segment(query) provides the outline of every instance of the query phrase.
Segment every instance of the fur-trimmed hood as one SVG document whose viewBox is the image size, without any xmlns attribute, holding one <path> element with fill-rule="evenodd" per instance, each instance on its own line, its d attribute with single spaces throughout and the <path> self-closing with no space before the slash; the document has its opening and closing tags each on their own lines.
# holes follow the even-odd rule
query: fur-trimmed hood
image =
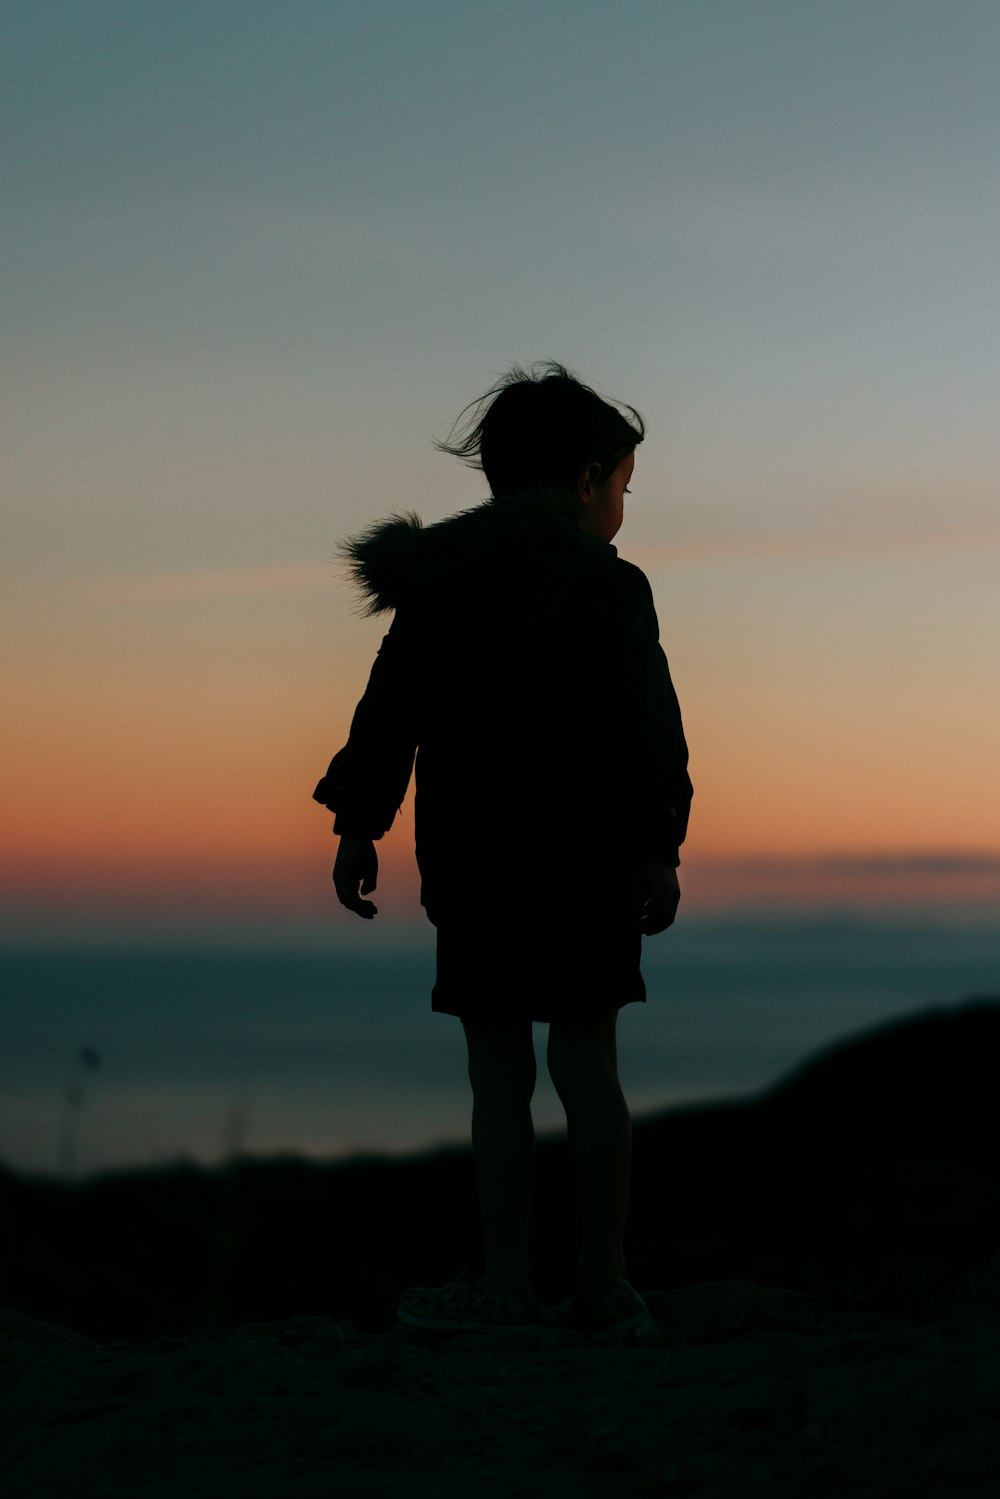
<svg viewBox="0 0 1000 1499">
<path fill-rule="evenodd" d="M 423 594 L 435 594 L 472 568 L 477 574 L 491 572 L 527 555 L 555 559 L 561 552 L 597 569 L 612 566 L 618 557 L 615 547 L 581 530 L 575 516 L 566 513 L 564 501 L 536 491 L 483 502 L 425 527 L 416 511 L 398 511 L 338 545 L 337 551 L 363 598 L 362 614 L 367 617 L 401 607 Z"/>
</svg>

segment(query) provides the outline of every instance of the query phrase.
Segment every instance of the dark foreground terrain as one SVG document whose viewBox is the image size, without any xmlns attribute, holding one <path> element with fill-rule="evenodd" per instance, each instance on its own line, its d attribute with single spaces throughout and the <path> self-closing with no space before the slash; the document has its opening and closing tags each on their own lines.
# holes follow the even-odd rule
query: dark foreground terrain
<svg viewBox="0 0 1000 1499">
<path fill-rule="evenodd" d="M 324 1495 L 682 1495 L 996 1495 L 1000 1486 L 1000 1139 L 996 1095 L 1000 1001 L 982 1000 L 917 1016 L 831 1049 L 763 1097 L 738 1106 L 682 1110 L 635 1122 L 628 1274 L 650 1303 L 651 1319 L 629 1332 L 589 1339 L 550 1325 L 495 1333 L 420 1332 L 395 1321 L 396 1299 L 407 1285 L 440 1283 L 481 1257 L 471 1152 L 458 1149 L 405 1160 L 373 1158 L 330 1166 L 293 1159 L 237 1161 L 215 1172 L 191 1167 L 102 1175 L 74 1187 L 0 1172 L 0 1464 L 6 1496 Z M 566 1295 L 578 1241 L 563 1140 L 539 1140 L 534 1231 L 535 1278 L 546 1309 Z"/>
</svg>

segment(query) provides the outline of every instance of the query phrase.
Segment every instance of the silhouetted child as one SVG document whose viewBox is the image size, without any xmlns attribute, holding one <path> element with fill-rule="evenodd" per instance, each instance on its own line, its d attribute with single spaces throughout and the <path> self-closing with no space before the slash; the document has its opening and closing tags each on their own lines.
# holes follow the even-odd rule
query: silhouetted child
<svg viewBox="0 0 1000 1499">
<path fill-rule="evenodd" d="M 631 1120 L 617 1075 L 616 1024 L 619 1007 L 647 999 L 640 968 L 641 940 L 672 925 L 679 898 L 677 867 L 691 800 L 685 740 L 647 578 L 613 548 L 645 424 L 633 407 L 624 415 L 557 364 L 513 370 L 459 417 L 460 440 L 436 445 L 485 472 L 492 498 L 427 528 L 414 513 L 395 514 L 342 546 L 370 614 L 395 610 L 343 747 L 313 795 L 336 815 L 333 831 L 341 836 L 333 877 L 341 904 L 365 918 L 375 916 L 376 849 L 406 794 L 416 753 L 415 839 L 423 905 L 438 934 L 432 1010 L 462 1018 L 473 1094 L 472 1134 L 487 1272 L 474 1280 L 469 1268 L 444 1287 L 407 1290 L 398 1305 L 401 1320 L 429 1327 L 477 1327 L 538 1320 L 529 1262 L 529 1215 L 535 1144 L 530 1104 L 536 1077 L 532 1021 L 549 1022 L 547 1067 L 564 1109 L 583 1240 L 575 1286 L 557 1318 L 574 1327 L 633 1326 L 647 1309 L 628 1283 L 622 1247 L 630 1180 Z"/>
</svg>

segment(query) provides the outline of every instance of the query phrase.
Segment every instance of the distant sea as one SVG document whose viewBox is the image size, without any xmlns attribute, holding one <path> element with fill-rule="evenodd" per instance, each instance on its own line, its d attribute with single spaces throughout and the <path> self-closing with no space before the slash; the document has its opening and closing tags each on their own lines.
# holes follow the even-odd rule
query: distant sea
<svg viewBox="0 0 1000 1499">
<path fill-rule="evenodd" d="M 433 931 L 428 927 L 417 936 L 338 949 L 85 948 L 4 948 L 0 962 L 0 1162 L 19 1170 L 81 1178 L 105 1169 L 189 1160 L 212 1165 L 239 1153 L 261 1156 L 292 1153 L 327 1159 L 374 1153 L 407 1154 L 469 1139 L 471 1108 L 463 1031 L 457 1018 L 432 1015 Z M 867 920 L 849 915 L 793 919 L 712 919 L 688 922 L 643 943 L 648 1004 L 625 1006 L 619 1017 L 619 1070 L 634 1120 L 675 1104 L 740 1097 L 764 1089 L 824 1046 L 888 1020 L 1000 991 L 1000 925 Z M 538 1134 L 564 1129 L 564 1116 L 545 1069 L 546 1025 L 534 1027 L 539 1076 L 533 1108 Z"/>
</svg>

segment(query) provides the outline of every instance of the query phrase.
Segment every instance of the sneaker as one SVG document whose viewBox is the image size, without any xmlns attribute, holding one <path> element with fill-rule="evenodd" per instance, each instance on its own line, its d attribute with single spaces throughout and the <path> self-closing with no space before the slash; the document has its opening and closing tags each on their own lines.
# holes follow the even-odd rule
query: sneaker
<svg viewBox="0 0 1000 1499">
<path fill-rule="evenodd" d="M 397 1311 L 398 1319 L 416 1327 L 464 1330 L 484 1330 L 537 1324 L 539 1320 L 538 1307 L 534 1285 L 530 1279 L 501 1290 L 476 1290 L 472 1284 L 474 1277 L 471 1267 L 467 1267 L 451 1282 L 439 1288 L 415 1287 L 402 1292 Z"/>
<path fill-rule="evenodd" d="M 588 1333 L 595 1333 L 614 1330 L 625 1330 L 636 1326 L 650 1315 L 648 1307 L 641 1295 L 622 1277 L 609 1290 L 603 1293 L 577 1291 L 558 1306 L 555 1316 L 556 1326 Z"/>
</svg>

